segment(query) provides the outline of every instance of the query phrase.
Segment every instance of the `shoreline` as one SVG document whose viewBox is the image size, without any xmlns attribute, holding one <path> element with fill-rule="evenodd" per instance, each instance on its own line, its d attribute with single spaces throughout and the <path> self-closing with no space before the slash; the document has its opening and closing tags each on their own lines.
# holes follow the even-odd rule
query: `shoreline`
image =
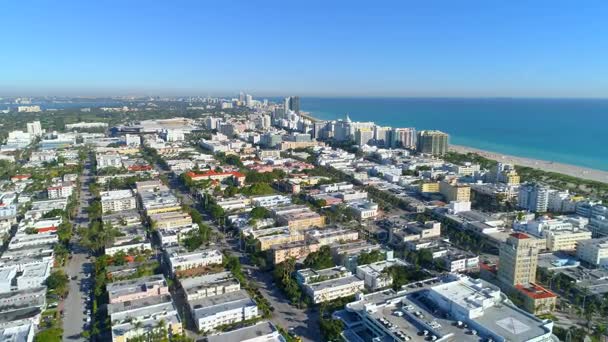
<svg viewBox="0 0 608 342">
<path fill-rule="evenodd" d="M 449 150 L 460 153 L 476 153 L 483 157 L 501 162 L 509 163 L 526 167 L 529 167 L 545 171 L 558 173 L 587 180 L 600 182 L 608 184 L 608 171 L 568 164 L 538 159 L 524 157 L 520 157 L 476 148 L 467 146 L 449 144 Z M 318 118 L 314 117 L 312 112 L 302 111 L 299 115 L 314 122 L 326 121 Z"/>
<path fill-rule="evenodd" d="M 483 157 L 501 162 L 539 169 L 545 171 L 558 173 L 587 180 L 596 181 L 604 183 L 608 183 L 608 171 L 588 168 L 574 165 L 555 162 L 531 158 L 521 157 L 490 151 L 480 149 L 472 147 L 457 145 L 450 145 L 448 150 L 460 153 L 475 153 L 480 155 Z"/>
</svg>

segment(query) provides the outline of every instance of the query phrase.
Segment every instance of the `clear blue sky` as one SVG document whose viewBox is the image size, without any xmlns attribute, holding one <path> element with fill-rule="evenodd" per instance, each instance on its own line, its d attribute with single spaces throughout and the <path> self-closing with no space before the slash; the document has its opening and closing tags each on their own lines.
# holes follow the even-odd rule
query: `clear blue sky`
<svg viewBox="0 0 608 342">
<path fill-rule="evenodd" d="M 132 0 L 110 1 L 48 1 L 7 0 L 0 2 L 0 94 L 6 95 L 207 94 L 218 95 L 235 93 L 241 89 L 257 95 L 298 94 L 304 96 L 492 96 L 558 97 L 608 97 L 608 1 L 514 1 L 286 1 L 138 1 Z"/>
</svg>

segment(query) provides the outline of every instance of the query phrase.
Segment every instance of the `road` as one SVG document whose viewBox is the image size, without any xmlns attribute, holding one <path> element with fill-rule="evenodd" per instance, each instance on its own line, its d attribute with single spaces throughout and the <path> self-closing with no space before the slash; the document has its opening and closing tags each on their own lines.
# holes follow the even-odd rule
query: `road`
<svg viewBox="0 0 608 342">
<path fill-rule="evenodd" d="M 69 292 L 64 302 L 64 309 L 63 326 L 64 332 L 63 337 L 63 341 L 87 341 L 82 335 L 83 331 L 88 329 L 90 323 L 87 323 L 87 317 L 90 317 L 90 303 L 90 298 L 92 286 L 90 274 L 92 270 L 92 265 L 90 262 L 88 251 L 80 246 L 74 237 L 71 242 L 71 258 L 66 265 L 65 270 L 70 280 L 69 287 Z M 80 225 L 86 227 L 89 221 L 87 212 L 84 210 L 88 206 L 92 196 L 89 190 L 89 185 L 92 179 L 90 172 L 90 165 L 86 164 L 82 175 L 80 176 L 81 188 L 79 196 L 79 204 L 77 214 L 73 221 L 75 231 Z"/>
<path fill-rule="evenodd" d="M 319 327 L 319 314 L 317 308 L 299 309 L 289 304 L 289 301 L 283 293 L 277 287 L 273 285 L 274 281 L 271 272 L 264 272 L 259 270 L 259 268 L 251 264 L 248 257 L 240 251 L 238 239 L 233 239 L 227 240 L 222 233 L 222 238 L 216 241 L 218 247 L 222 250 L 230 250 L 232 254 L 240 258 L 243 269 L 250 270 L 248 276 L 249 280 L 256 286 L 274 309 L 273 315 L 270 321 L 299 336 L 306 342 L 318 341 L 322 340 Z M 206 224 L 219 233 L 220 229 L 209 217 L 202 209 L 201 205 L 190 194 L 177 178 L 167 171 L 156 165 L 157 170 L 162 174 L 166 174 L 169 180 L 169 187 L 181 196 L 186 204 L 192 204 L 203 214 Z"/>
</svg>

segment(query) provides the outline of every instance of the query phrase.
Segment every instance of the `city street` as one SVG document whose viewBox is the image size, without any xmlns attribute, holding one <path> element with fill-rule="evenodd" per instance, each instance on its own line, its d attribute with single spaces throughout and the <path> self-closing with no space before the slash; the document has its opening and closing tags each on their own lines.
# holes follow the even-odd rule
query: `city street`
<svg viewBox="0 0 608 342">
<path fill-rule="evenodd" d="M 250 270 L 248 276 L 249 280 L 258 288 L 274 309 L 273 315 L 270 321 L 295 334 L 301 337 L 303 341 L 321 341 L 318 319 L 318 311 L 315 309 L 299 309 L 289 304 L 289 300 L 284 295 L 277 287 L 273 285 L 274 281 L 270 272 L 263 272 L 249 263 L 249 258 L 240 251 L 237 239 L 228 240 L 222 237 L 217 243 L 220 250 L 230 250 L 233 255 L 239 257 L 244 270 Z M 160 165 L 156 165 L 157 170 L 163 174 L 167 174 L 169 181 L 169 186 L 174 190 L 180 194 L 186 203 L 195 203 L 195 207 L 202 213 L 206 224 L 219 233 L 221 233 L 220 229 L 203 211 L 199 203 L 195 201 L 177 179 L 159 166 Z"/>
<path fill-rule="evenodd" d="M 84 330 L 88 330 L 90 323 L 89 319 L 91 307 L 90 296 L 92 288 L 92 279 L 90 276 L 92 268 L 87 250 L 79 246 L 74 236 L 71 242 L 71 258 L 68 262 L 65 268 L 66 273 L 69 278 L 69 293 L 64 302 L 64 310 L 63 327 L 64 331 L 63 340 L 72 342 L 75 341 L 87 341 L 81 335 Z M 92 197 L 89 191 L 89 185 L 92 179 L 90 172 L 90 165 L 87 164 L 80 179 L 81 183 L 81 188 L 77 215 L 73 220 L 74 230 L 88 225 L 88 215 L 85 209 L 87 208 Z"/>
</svg>

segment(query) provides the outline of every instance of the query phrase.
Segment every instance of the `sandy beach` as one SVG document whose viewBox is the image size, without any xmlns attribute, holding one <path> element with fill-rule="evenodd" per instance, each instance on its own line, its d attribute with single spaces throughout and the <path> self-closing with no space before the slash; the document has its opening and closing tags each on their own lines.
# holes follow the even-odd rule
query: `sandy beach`
<svg viewBox="0 0 608 342">
<path fill-rule="evenodd" d="M 608 171 L 597 170 L 578 166 L 547 161 L 502 154 L 500 153 L 482 150 L 470 147 L 457 145 L 450 145 L 450 150 L 460 153 L 476 153 L 486 158 L 506 163 L 511 163 L 517 165 L 535 168 L 547 171 L 555 172 L 584 179 L 608 183 Z"/>
</svg>

